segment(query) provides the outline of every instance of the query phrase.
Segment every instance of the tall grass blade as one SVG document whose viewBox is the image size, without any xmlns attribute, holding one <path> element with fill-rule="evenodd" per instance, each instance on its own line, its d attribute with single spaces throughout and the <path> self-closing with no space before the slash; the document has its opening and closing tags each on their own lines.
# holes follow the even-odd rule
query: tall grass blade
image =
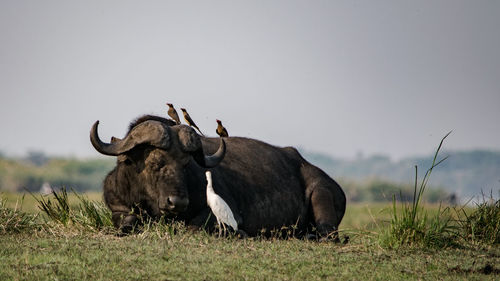
<svg viewBox="0 0 500 281">
<path fill-rule="evenodd" d="M 37 202 L 40 210 L 47 215 L 48 219 L 66 226 L 70 223 L 76 225 L 97 230 L 100 230 L 107 227 L 112 227 L 111 211 L 101 202 L 94 202 L 73 190 L 74 195 L 76 196 L 79 202 L 76 206 L 70 206 L 70 205 L 66 188 L 62 187 L 60 191 L 53 191 L 50 195 L 38 197 L 31 193 Z"/>
<path fill-rule="evenodd" d="M 37 201 L 39 209 L 47 215 L 49 219 L 55 221 L 64 225 L 67 225 L 70 220 L 70 210 L 67 193 L 65 188 L 60 188 L 62 189 L 58 192 L 52 189 L 52 193 L 45 196 L 43 195 L 39 198 L 30 192 L 30 193 L 34 198 Z M 49 197 L 52 195 L 55 200 L 51 201 Z"/>
<path fill-rule="evenodd" d="M 395 195 L 393 199 L 391 226 L 388 233 L 384 233 L 385 237 L 381 238 L 388 246 L 397 247 L 404 245 L 420 245 L 436 247 L 443 247 L 452 243 L 451 237 L 453 233 L 449 214 L 440 208 L 437 215 L 433 219 L 429 219 L 427 213 L 422 205 L 422 198 L 431 174 L 434 168 L 447 159 L 447 156 L 438 161 L 437 158 L 444 141 L 449 135 L 451 131 L 442 138 L 433 158 L 432 164 L 425 174 L 419 185 L 418 182 L 418 167 L 415 165 L 415 177 L 413 195 L 411 203 L 404 202 L 401 197 L 401 206 L 398 210 Z"/>
<path fill-rule="evenodd" d="M 96 229 L 100 229 L 113 226 L 112 222 L 111 213 L 107 207 L 101 202 L 94 202 L 89 200 L 89 199 L 73 190 L 73 192 L 80 202 L 78 210 L 71 220 L 81 225 L 89 227 Z"/>
</svg>

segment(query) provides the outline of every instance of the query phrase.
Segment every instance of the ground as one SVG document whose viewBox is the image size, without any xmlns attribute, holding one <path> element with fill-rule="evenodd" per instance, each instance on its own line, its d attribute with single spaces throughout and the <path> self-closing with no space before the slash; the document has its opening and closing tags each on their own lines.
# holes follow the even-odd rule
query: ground
<svg viewBox="0 0 500 281">
<path fill-rule="evenodd" d="M 222 238 L 202 232 L 192 232 L 178 224 L 172 226 L 152 227 L 142 233 L 125 237 L 117 237 L 110 232 L 102 231 L 98 232 L 69 226 L 56 225 L 29 232 L 0 234 L 0 280 L 496 280 L 500 279 L 500 248 L 475 245 L 465 245 L 459 248 L 451 248 L 438 250 L 413 248 L 387 249 L 379 246 L 377 235 L 389 215 L 387 204 L 349 204 L 344 221 L 341 225 L 341 237 L 350 236 L 348 244 L 325 242 L 318 242 L 293 239 L 239 239 L 232 237 Z M 27 197 L 23 204 L 33 205 Z"/>
</svg>

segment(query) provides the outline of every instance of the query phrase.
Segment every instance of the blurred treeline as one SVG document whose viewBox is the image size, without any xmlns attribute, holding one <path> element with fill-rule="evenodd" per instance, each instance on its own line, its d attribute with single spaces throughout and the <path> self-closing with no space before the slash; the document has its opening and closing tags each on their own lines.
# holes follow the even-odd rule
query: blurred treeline
<svg viewBox="0 0 500 281">
<path fill-rule="evenodd" d="M 33 192 L 39 192 L 45 182 L 54 188 L 59 188 L 63 186 L 68 188 L 72 188 L 79 192 L 86 191 L 100 191 L 102 182 L 107 173 L 114 167 L 115 161 L 112 159 L 87 159 L 65 158 L 50 158 L 39 152 L 30 152 L 26 158 L 9 158 L 0 156 L 0 191 L 4 191 L 21 192 L 27 190 Z"/>
<path fill-rule="evenodd" d="M 362 181 L 344 180 L 338 180 L 346 195 L 348 202 L 391 202 L 394 195 L 397 200 L 405 202 L 411 201 L 414 196 L 414 185 L 385 181 L 387 180 L 374 179 Z M 455 193 L 449 193 L 443 188 L 430 186 L 425 191 L 422 198 L 428 203 L 436 203 L 443 202 L 451 204 L 457 204 L 459 199 Z"/>
<path fill-rule="evenodd" d="M 443 151 L 440 155 L 449 157 L 433 170 L 429 186 L 438 187 L 458 196 L 461 201 L 466 201 L 476 196 L 480 196 L 482 192 L 498 197 L 500 193 L 500 151 L 471 150 L 469 151 Z M 354 159 L 342 159 L 329 156 L 325 154 L 301 151 L 305 158 L 321 168 L 335 179 L 341 178 L 350 179 L 355 179 L 358 186 L 360 181 L 364 187 L 369 189 L 368 185 L 373 185 L 374 189 L 379 189 L 377 181 L 372 183 L 373 179 L 379 179 L 391 183 L 404 183 L 410 185 L 415 181 L 415 166 L 418 166 L 418 179 L 422 178 L 426 170 L 431 166 L 433 154 L 425 156 L 411 157 L 395 160 L 383 155 L 364 156 L 360 155 Z M 396 185 L 402 188 L 408 186 L 402 185 Z M 429 192 L 434 188 L 430 188 Z"/>
<path fill-rule="evenodd" d="M 62 158 L 50 158 L 39 152 L 30 152 L 25 158 L 9 158 L 0 156 L 0 191 L 22 192 L 27 190 L 33 192 L 45 192 L 50 190 L 41 190 L 44 185 L 56 189 L 63 187 L 81 192 L 102 190 L 102 182 L 107 173 L 113 169 L 116 161 L 112 158 L 90 159 Z M 401 184 L 393 182 L 374 179 L 370 180 L 358 181 L 351 179 L 340 179 L 339 182 L 342 186 L 350 202 L 365 201 L 379 202 L 392 200 L 392 194 L 404 199 L 413 197 L 413 186 Z M 431 203 L 449 199 L 451 195 L 442 189 L 430 188 L 426 193 L 426 200 Z"/>
</svg>

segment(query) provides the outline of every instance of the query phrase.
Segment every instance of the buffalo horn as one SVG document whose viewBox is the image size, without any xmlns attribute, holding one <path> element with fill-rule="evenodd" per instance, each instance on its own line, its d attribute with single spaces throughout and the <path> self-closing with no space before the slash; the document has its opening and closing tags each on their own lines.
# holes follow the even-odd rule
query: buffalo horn
<svg viewBox="0 0 500 281">
<path fill-rule="evenodd" d="M 218 165 L 223 159 L 225 155 L 226 149 L 225 141 L 221 138 L 220 139 L 220 144 L 218 150 L 212 155 L 205 155 L 202 148 L 199 149 L 193 153 L 193 157 L 196 162 L 202 167 L 207 168 L 212 168 Z"/>
<path fill-rule="evenodd" d="M 147 144 L 164 149 L 168 148 L 169 142 L 169 127 L 157 121 L 150 120 L 139 124 L 130 131 L 124 139 L 116 139 L 109 143 L 105 143 L 101 141 L 98 135 L 98 127 L 99 121 L 96 121 L 92 127 L 90 134 L 90 139 L 92 144 L 97 151 L 105 155 L 116 156 L 128 151 L 140 144 Z"/>
</svg>

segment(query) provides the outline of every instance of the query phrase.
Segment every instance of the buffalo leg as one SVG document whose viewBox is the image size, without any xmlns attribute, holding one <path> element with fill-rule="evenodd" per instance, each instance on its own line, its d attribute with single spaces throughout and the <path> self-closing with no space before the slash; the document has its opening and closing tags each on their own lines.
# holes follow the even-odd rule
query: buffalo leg
<svg viewBox="0 0 500 281">
<path fill-rule="evenodd" d="M 112 209 L 112 218 L 113 224 L 121 233 L 126 234 L 130 233 L 137 226 L 138 222 L 136 215 L 134 215 L 129 212 L 117 211 L 113 211 Z"/>
<path fill-rule="evenodd" d="M 306 189 L 306 197 L 310 203 L 309 208 L 318 234 L 321 240 L 333 238 L 336 242 L 338 239 L 338 227 L 345 213 L 346 199 L 345 195 L 340 186 L 324 172 L 318 168 L 308 163 L 304 163 L 301 167 L 301 171 L 304 181 Z"/>
<path fill-rule="evenodd" d="M 114 226 L 123 233 L 126 234 L 130 233 L 136 226 L 138 221 L 136 216 L 134 215 L 125 214 L 120 212 L 113 212 L 112 214 L 112 218 Z"/>
<path fill-rule="evenodd" d="M 331 238 L 338 239 L 337 234 L 337 228 L 339 223 L 335 208 L 334 199 L 331 191 L 325 188 L 321 187 L 316 187 L 313 191 L 311 195 L 311 206 L 317 231 L 320 237 L 325 239 Z"/>
<path fill-rule="evenodd" d="M 120 229 L 123 233 L 127 234 L 132 232 L 136 227 L 138 223 L 138 220 L 136 216 L 134 215 L 127 215 L 122 221 L 122 223 Z"/>
</svg>

